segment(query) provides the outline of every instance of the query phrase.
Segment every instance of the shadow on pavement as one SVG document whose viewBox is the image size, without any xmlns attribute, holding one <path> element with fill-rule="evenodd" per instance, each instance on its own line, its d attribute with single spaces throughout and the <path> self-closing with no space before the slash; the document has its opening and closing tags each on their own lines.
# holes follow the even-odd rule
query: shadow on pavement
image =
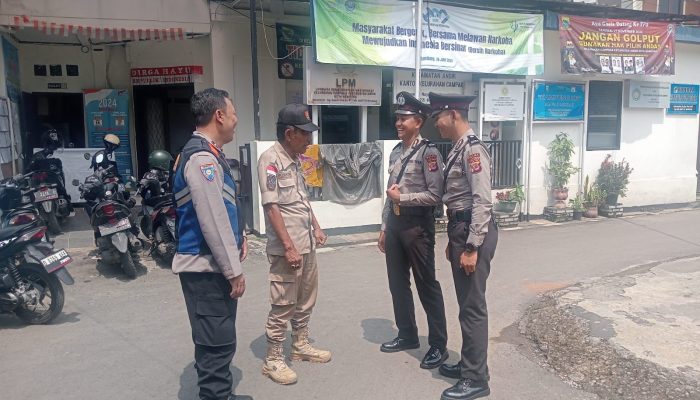
<svg viewBox="0 0 700 400">
<path fill-rule="evenodd" d="M 7 329 L 21 329 L 29 325 L 13 314 L 2 314 L 0 317 L 0 330 Z M 73 312 L 69 314 L 62 313 L 53 321 L 48 325 L 60 325 L 74 323 L 80 322 L 79 313 Z"/>
<path fill-rule="evenodd" d="M 147 269 L 140 261 L 139 255 L 132 253 L 132 255 L 136 269 L 137 277 L 133 279 L 126 276 L 119 263 L 115 264 L 108 263 L 102 260 L 97 260 L 96 269 L 99 273 L 102 276 L 109 279 L 114 278 L 122 282 L 129 282 L 147 274 Z M 96 249 L 95 252 L 99 253 Z M 93 251 L 89 254 L 92 255 Z"/>
<path fill-rule="evenodd" d="M 394 326 L 393 321 L 379 318 L 370 318 L 362 321 L 361 325 L 363 329 L 363 338 L 369 342 L 379 345 L 385 342 L 390 341 L 398 335 L 398 331 Z M 428 350 L 429 346 L 427 337 L 420 335 L 419 340 L 422 346 L 418 349 L 404 351 L 417 360 L 416 368 L 419 368 L 420 363 Z M 438 368 L 431 370 L 433 378 L 444 381 L 452 385 L 456 380 L 445 377 L 439 374 Z M 449 356 L 447 363 L 452 364 L 457 363 L 460 358 L 459 353 L 448 350 Z M 392 353 L 379 353 L 390 358 Z"/>
<path fill-rule="evenodd" d="M 180 378 L 180 388 L 178 394 L 178 400 L 193 400 L 198 399 L 199 390 L 197 384 L 197 380 L 198 380 L 196 371 L 194 367 L 194 362 L 192 362 L 184 368 Z M 233 377 L 232 392 L 235 393 L 237 387 L 243 376 L 242 371 L 232 364 L 230 368 Z M 235 363 L 235 355 L 234 359 L 233 363 Z"/>
</svg>

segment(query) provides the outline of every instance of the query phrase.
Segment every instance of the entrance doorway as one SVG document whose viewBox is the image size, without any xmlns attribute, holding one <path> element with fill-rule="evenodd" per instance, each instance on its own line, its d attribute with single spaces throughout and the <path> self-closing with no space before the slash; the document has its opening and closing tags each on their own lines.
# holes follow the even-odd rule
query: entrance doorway
<svg viewBox="0 0 700 400">
<path fill-rule="evenodd" d="M 359 107 L 347 106 L 321 106 L 320 121 L 321 143 L 326 144 L 358 143 L 360 139 L 359 112 Z"/>
<path fill-rule="evenodd" d="M 194 84 L 141 86 L 134 86 L 134 110 L 137 154 L 139 170 L 138 176 L 142 176 L 148 169 L 147 159 L 150 152 L 160 149 L 168 151 L 174 158 L 191 135 L 195 127 L 195 121 L 190 109 L 190 101 L 194 91 Z"/>
<path fill-rule="evenodd" d="M 83 93 L 25 93 L 22 100 L 21 125 L 23 132 L 22 138 L 23 140 L 22 147 L 28 160 L 34 149 L 42 147 L 41 138 L 46 129 L 53 128 L 57 130 L 63 142 L 63 147 L 68 147 L 72 143 L 74 147 L 80 148 L 85 147 L 84 112 Z"/>
</svg>

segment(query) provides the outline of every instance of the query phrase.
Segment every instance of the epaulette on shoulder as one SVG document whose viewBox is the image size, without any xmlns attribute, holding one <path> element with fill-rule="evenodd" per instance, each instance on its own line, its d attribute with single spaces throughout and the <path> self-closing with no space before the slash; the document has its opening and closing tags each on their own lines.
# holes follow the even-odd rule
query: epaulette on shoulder
<svg viewBox="0 0 700 400">
<path fill-rule="evenodd" d="M 392 151 L 398 149 L 400 146 L 401 148 L 402 142 L 399 142 L 392 150 Z"/>
<path fill-rule="evenodd" d="M 429 140 L 424 138 L 423 141 L 425 142 L 426 146 L 427 147 L 436 148 L 437 146 L 437 145 Z"/>
<path fill-rule="evenodd" d="M 477 137 L 474 135 L 469 135 L 468 138 L 468 143 L 471 145 L 473 145 L 481 143 L 481 140 Z"/>
</svg>

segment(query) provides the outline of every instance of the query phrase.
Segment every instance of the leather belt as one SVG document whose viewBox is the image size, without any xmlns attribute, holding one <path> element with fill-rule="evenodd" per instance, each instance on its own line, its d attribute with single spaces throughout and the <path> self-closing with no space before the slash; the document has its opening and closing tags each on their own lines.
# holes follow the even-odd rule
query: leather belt
<svg viewBox="0 0 700 400">
<path fill-rule="evenodd" d="M 434 211 L 434 207 L 422 206 L 414 206 L 410 207 L 406 206 L 400 206 L 392 203 L 393 214 L 397 216 L 421 216 L 432 215 L 433 211 Z"/>
<path fill-rule="evenodd" d="M 472 216 L 472 208 L 462 210 L 447 210 L 448 220 L 451 222 L 462 222 L 462 221 L 470 223 Z"/>
</svg>

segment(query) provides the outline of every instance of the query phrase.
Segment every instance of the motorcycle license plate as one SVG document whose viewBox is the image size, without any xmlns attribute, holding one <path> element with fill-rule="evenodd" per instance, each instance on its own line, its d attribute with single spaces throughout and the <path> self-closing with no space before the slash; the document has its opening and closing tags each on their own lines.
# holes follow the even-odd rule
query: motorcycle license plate
<svg viewBox="0 0 700 400">
<path fill-rule="evenodd" d="M 124 218 L 114 223 L 110 223 L 98 226 L 98 228 L 101 236 L 104 236 L 132 228 L 130 222 L 128 218 Z"/>
<path fill-rule="evenodd" d="M 59 269 L 64 267 L 72 261 L 72 259 L 67 252 L 63 248 L 57 252 L 50 255 L 40 260 L 43 266 L 47 272 L 51 273 Z"/>
<path fill-rule="evenodd" d="M 35 202 L 41 202 L 58 198 L 57 189 L 47 188 L 35 192 Z"/>
</svg>

